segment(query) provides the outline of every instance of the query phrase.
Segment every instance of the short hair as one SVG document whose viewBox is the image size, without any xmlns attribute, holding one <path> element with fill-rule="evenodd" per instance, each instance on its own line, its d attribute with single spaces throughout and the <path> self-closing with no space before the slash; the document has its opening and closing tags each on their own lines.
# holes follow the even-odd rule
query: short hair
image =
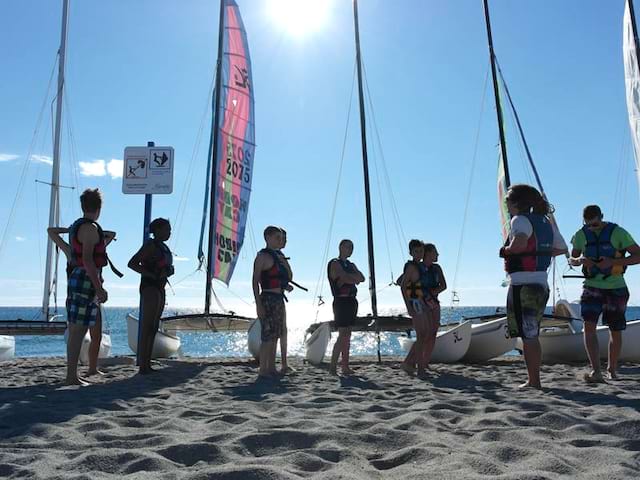
<svg viewBox="0 0 640 480">
<path fill-rule="evenodd" d="M 424 247 L 424 243 L 421 240 L 413 239 L 409 242 L 409 253 L 411 253 L 415 248 Z"/>
<path fill-rule="evenodd" d="M 425 253 L 428 253 L 436 250 L 436 248 L 435 244 L 431 243 L 425 243 L 424 245 Z"/>
<path fill-rule="evenodd" d="M 339 243 L 339 247 L 342 247 L 343 245 L 348 243 L 352 245 L 353 247 L 353 242 L 349 239 L 342 239 Z"/>
<path fill-rule="evenodd" d="M 588 220 L 588 219 L 592 219 L 596 217 L 602 217 L 602 212 L 599 206 L 597 205 L 587 205 L 583 210 L 583 219 Z"/>
<path fill-rule="evenodd" d="M 158 231 L 162 228 L 166 226 L 170 226 L 170 223 L 168 219 L 162 218 L 158 218 L 154 219 L 149 225 L 149 231 L 155 236 L 156 236 Z"/>
<path fill-rule="evenodd" d="M 280 228 L 272 225 L 266 227 L 263 233 L 264 238 L 266 241 L 267 237 L 269 237 L 277 233 L 281 233 L 284 231 Z"/>
<path fill-rule="evenodd" d="M 84 190 L 80 197 L 81 208 L 84 213 L 94 213 L 101 209 L 102 203 L 102 197 L 101 193 L 98 188 L 94 189 L 88 189 Z"/>
</svg>

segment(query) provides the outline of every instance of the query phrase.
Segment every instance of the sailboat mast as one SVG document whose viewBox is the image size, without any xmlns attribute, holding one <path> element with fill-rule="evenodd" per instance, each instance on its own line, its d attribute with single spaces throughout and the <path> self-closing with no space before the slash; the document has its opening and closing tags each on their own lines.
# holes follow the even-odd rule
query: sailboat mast
<svg viewBox="0 0 640 480">
<path fill-rule="evenodd" d="M 359 98 L 360 123 L 361 127 L 361 138 L 364 180 L 367 228 L 368 252 L 370 279 L 369 286 L 371 301 L 372 313 L 377 326 L 377 303 L 375 273 L 374 251 L 371 207 L 369 174 L 367 148 L 366 133 L 365 107 L 364 100 L 362 76 L 362 64 L 360 47 L 358 9 L 357 0 L 353 0 L 354 13 L 355 35 L 357 70 Z"/>
<path fill-rule="evenodd" d="M 63 5 L 61 35 L 58 63 L 58 72 L 56 102 L 56 109 L 54 141 L 49 216 L 48 226 L 53 227 L 58 226 L 59 216 L 59 187 L 60 165 L 60 141 L 63 103 L 65 59 L 68 18 L 68 0 L 63 0 Z M 53 242 L 47 237 L 47 245 L 42 312 L 44 320 L 49 320 L 49 303 L 52 283 L 51 279 L 52 275 Z"/>
<path fill-rule="evenodd" d="M 214 254 L 214 244 L 212 238 L 215 234 L 216 183 L 217 159 L 219 147 L 219 133 L 220 95 L 222 87 L 222 65 L 226 0 L 220 0 L 219 27 L 217 60 L 215 78 L 215 94 L 213 118 L 212 130 L 213 140 L 212 154 L 210 160 L 212 162 L 211 175 L 209 218 L 207 261 L 206 292 L 205 293 L 205 313 L 210 313 L 210 309 L 212 288 L 212 280 L 215 261 Z"/>
<path fill-rule="evenodd" d="M 628 8 L 629 8 L 631 24 L 633 33 L 634 39 L 635 48 L 637 53 L 636 56 L 638 61 L 639 70 L 640 68 L 640 59 L 637 55 L 640 54 L 640 44 L 638 39 L 638 35 L 636 23 L 635 14 L 633 3 L 633 0 L 627 0 Z"/>
<path fill-rule="evenodd" d="M 488 0 L 483 0 L 489 50 L 490 56 L 493 85 L 499 133 L 501 154 L 504 171 L 505 182 L 507 189 L 510 185 L 510 181 L 504 127 L 503 114 L 500 99 L 499 87 L 497 74 L 490 19 L 489 13 Z"/>
</svg>

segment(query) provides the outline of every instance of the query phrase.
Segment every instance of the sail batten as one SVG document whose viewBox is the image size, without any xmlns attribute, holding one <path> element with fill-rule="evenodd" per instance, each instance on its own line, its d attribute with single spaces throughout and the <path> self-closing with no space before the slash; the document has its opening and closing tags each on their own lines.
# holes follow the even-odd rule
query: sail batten
<svg viewBox="0 0 640 480">
<path fill-rule="evenodd" d="M 217 279 L 228 285 L 233 273 L 238 256 L 244 240 L 253 173 L 253 164 L 255 145 L 254 105 L 252 71 L 246 33 L 238 7 L 234 0 L 222 0 L 224 9 L 221 56 L 220 75 L 217 84 L 219 88 L 218 102 L 214 102 L 211 142 L 209 153 L 209 166 L 213 165 L 210 194 L 207 188 L 206 197 L 213 196 L 208 243 L 208 270 L 210 279 Z M 201 263 L 205 260 L 204 253 L 200 247 L 199 252 Z"/>
</svg>

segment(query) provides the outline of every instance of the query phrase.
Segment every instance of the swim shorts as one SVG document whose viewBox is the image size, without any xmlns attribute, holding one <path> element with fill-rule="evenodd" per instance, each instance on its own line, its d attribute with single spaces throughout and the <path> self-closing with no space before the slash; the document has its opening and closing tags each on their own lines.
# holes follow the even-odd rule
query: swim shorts
<svg viewBox="0 0 640 480">
<path fill-rule="evenodd" d="M 540 325 L 549 296 L 549 291 L 547 287 L 539 284 L 526 284 L 522 285 L 510 285 L 507 298 L 507 319 L 510 338 L 520 337 L 524 340 L 538 337 Z"/>
<path fill-rule="evenodd" d="M 613 289 L 604 289 L 585 286 L 582 293 L 581 300 L 581 314 L 584 321 L 593 322 L 597 322 L 602 313 L 603 324 L 608 325 L 611 331 L 621 331 L 626 329 L 626 317 L 625 315 L 627 303 L 629 299 L 629 292 L 626 287 Z"/>
<path fill-rule="evenodd" d="M 335 297 L 333 303 L 334 318 L 336 327 L 343 328 L 351 327 L 355 324 L 358 308 L 358 303 L 355 297 Z"/>
<path fill-rule="evenodd" d="M 79 267 L 75 267 L 71 273 L 68 280 L 67 319 L 69 323 L 91 327 L 96 324 L 99 306 L 95 300 L 96 292 L 90 279 L 85 270 Z"/>
<path fill-rule="evenodd" d="M 282 336 L 286 314 L 284 299 L 283 294 L 265 293 L 261 293 L 260 297 L 265 311 L 264 317 L 260 318 L 261 324 L 261 340 L 264 342 L 276 340 Z"/>
</svg>

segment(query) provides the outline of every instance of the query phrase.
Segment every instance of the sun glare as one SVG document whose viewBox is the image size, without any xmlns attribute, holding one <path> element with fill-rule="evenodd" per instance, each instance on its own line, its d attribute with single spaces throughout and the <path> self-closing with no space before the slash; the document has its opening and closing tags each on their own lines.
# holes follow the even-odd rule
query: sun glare
<svg viewBox="0 0 640 480">
<path fill-rule="evenodd" d="M 327 23 L 332 0 L 271 0 L 270 5 L 270 15 L 272 19 L 280 28 L 284 28 L 289 34 L 298 37 L 306 36 L 323 28 Z"/>
</svg>

